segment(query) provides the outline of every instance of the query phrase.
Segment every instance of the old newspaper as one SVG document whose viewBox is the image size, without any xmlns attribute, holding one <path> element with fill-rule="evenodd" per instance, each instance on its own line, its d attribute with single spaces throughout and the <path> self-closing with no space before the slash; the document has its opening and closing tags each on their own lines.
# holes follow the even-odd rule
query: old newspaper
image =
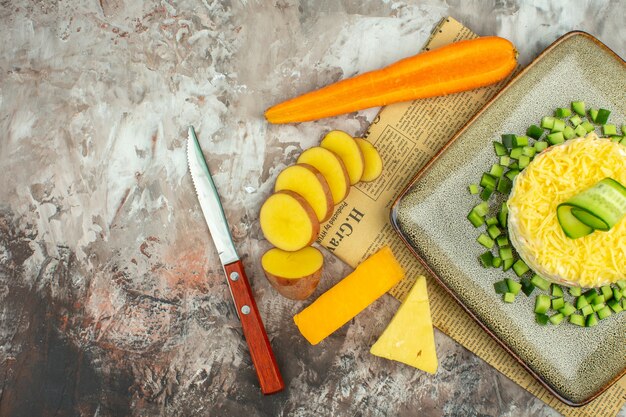
<svg viewBox="0 0 626 417">
<path fill-rule="evenodd" d="M 621 379 L 596 400 L 581 408 L 572 408 L 562 403 L 547 391 L 473 321 L 439 285 L 430 277 L 397 236 L 389 222 L 389 210 L 395 199 L 415 174 L 484 104 L 502 88 L 501 84 L 445 97 L 420 100 L 392 105 L 383 108 L 373 122 L 365 136 L 380 151 L 385 167 L 382 178 L 370 183 L 357 185 L 337 208 L 332 218 L 322 226 L 319 240 L 322 245 L 348 264 L 354 267 L 383 245 L 389 245 L 405 268 L 408 277 L 389 292 L 399 300 L 404 298 L 417 276 L 425 275 L 428 280 L 433 322 L 435 326 L 487 362 L 521 386 L 566 416 L 596 417 L 601 416 L 615 416 L 626 401 L 626 377 Z M 428 50 L 459 40 L 477 37 L 474 33 L 452 18 L 445 18 L 434 30 L 424 49 Z"/>
</svg>

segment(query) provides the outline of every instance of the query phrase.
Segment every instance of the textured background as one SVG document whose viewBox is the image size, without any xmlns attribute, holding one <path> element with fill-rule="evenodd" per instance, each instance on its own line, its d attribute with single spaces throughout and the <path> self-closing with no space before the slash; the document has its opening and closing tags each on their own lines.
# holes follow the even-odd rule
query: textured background
<svg viewBox="0 0 626 417">
<path fill-rule="evenodd" d="M 144 0 L 26 1 L 0 0 L 0 333 L 0 416 L 79 415 L 132 416 L 423 415 L 554 416 L 555 412 L 442 334 L 436 334 L 441 369 L 434 378 L 408 367 L 371 356 L 367 351 L 398 307 L 396 301 L 386 296 L 320 345 L 311 347 L 297 332 L 290 318 L 306 304 L 282 299 L 263 278 L 257 261 L 267 246 L 256 222 L 259 206 L 271 190 L 276 174 L 333 127 L 359 135 L 376 113 L 375 109 L 317 122 L 285 126 L 268 126 L 261 117 L 263 109 L 278 101 L 356 73 L 380 67 L 418 51 L 439 19 L 450 14 L 479 34 L 505 36 L 517 45 L 523 65 L 560 35 L 572 29 L 587 30 L 625 57 L 626 31 L 623 20 L 623 1 L 380 1 Z M 196 126 L 224 205 L 288 387 L 284 392 L 265 399 L 260 393 L 219 262 L 199 210 L 186 169 L 184 142 L 188 123 Z M 350 271 L 340 262 L 329 257 L 319 293 Z"/>
</svg>

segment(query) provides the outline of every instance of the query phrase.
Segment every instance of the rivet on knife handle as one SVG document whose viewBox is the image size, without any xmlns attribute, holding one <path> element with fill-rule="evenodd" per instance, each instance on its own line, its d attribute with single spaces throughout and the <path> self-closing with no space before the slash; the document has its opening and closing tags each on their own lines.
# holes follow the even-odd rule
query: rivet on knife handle
<svg viewBox="0 0 626 417">
<path fill-rule="evenodd" d="M 255 302 L 241 260 L 224 266 L 226 274 L 230 279 L 228 280 L 235 303 L 242 325 L 244 335 L 248 344 L 250 353 L 260 384 L 261 389 L 264 394 L 271 394 L 284 390 L 284 384 L 260 315 Z M 233 279 L 236 273 L 238 279 Z"/>
</svg>

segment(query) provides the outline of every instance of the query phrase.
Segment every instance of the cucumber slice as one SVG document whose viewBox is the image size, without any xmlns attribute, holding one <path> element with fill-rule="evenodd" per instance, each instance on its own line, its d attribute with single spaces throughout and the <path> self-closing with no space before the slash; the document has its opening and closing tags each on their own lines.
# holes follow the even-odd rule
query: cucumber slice
<svg viewBox="0 0 626 417">
<path fill-rule="evenodd" d="M 602 126 L 602 130 L 604 135 L 607 136 L 617 135 L 617 129 L 615 125 L 613 124 L 606 124 Z"/>
<path fill-rule="evenodd" d="M 480 194 L 480 198 L 484 201 L 487 201 L 493 193 L 494 192 L 494 188 L 489 187 L 485 187 Z"/>
<path fill-rule="evenodd" d="M 514 259 L 504 259 L 503 257 L 503 261 L 502 265 L 503 271 L 508 271 L 512 266 L 514 262 Z"/>
<path fill-rule="evenodd" d="M 508 286 L 506 281 L 504 280 L 503 280 L 495 283 L 494 284 L 494 289 L 497 294 L 504 294 L 508 292 Z"/>
<path fill-rule="evenodd" d="M 568 140 L 573 138 L 576 136 L 575 131 L 572 127 L 568 126 L 567 125 L 563 131 L 563 135 L 566 140 Z"/>
<path fill-rule="evenodd" d="M 555 119 L 554 117 L 545 116 L 544 118 L 543 116 L 541 123 L 541 127 L 545 129 L 551 129 L 554 127 L 554 123 Z"/>
<path fill-rule="evenodd" d="M 605 231 L 610 229 L 626 215 L 626 188 L 618 182 L 611 178 L 605 178 L 586 190 L 576 195 L 566 202 L 561 204 L 557 208 L 557 218 L 566 236 L 575 239 L 591 234 L 595 229 Z"/>
<path fill-rule="evenodd" d="M 517 169 L 511 169 L 504 175 L 508 178 L 512 181 L 513 181 L 515 177 L 519 174 L 520 171 Z"/>
<path fill-rule="evenodd" d="M 582 101 L 575 101 L 571 103 L 572 110 L 581 116 L 584 116 L 586 112 L 585 109 L 585 103 Z"/>
<path fill-rule="evenodd" d="M 487 173 L 484 173 L 481 178 L 480 185 L 482 187 L 495 189 L 497 183 L 497 179 L 493 176 Z"/>
<path fill-rule="evenodd" d="M 493 164 L 492 166 L 489 174 L 494 177 L 499 178 L 504 174 L 504 167 L 498 164 Z"/>
<path fill-rule="evenodd" d="M 558 285 L 556 284 L 552 284 L 551 287 L 551 295 L 555 297 L 561 297 L 563 296 L 563 292 L 562 288 Z"/>
<path fill-rule="evenodd" d="M 581 126 L 585 129 L 587 133 L 594 131 L 595 127 L 589 121 L 585 121 L 579 126 Z"/>
<path fill-rule="evenodd" d="M 597 325 L 598 324 L 598 320 L 595 314 L 593 314 L 588 316 L 587 315 L 586 323 L 586 327 L 592 327 Z"/>
<path fill-rule="evenodd" d="M 606 306 L 604 308 L 598 311 L 597 310 L 597 314 L 599 319 L 602 320 L 608 317 L 613 314 L 612 313 L 610 307 Z"/>
<path fill-rule="evenodd" d="M 496 244 L 501 248 L 509 245 L 509 241 L 506 235 L 501 235 L 503 236 L 499 236 L 496 240 Z M 506 227 L 506 223 L 505 225 L 502 227 Z M 618 291 L 617 289 L 614 290 Z"/>
<path fill-rule="evenodd" d="M 530 296 L 536 287 L 531 283 L 530 278 L 526 277 L 523 277 L 520 282 L 522 291 L 526 296 Z"/>
<path fill-rule="evenodd" d="M 586 305 L 580 309 L 582 313 L 585 317 L 591 314 L 593 314 L 594 310 L 592 306 L 590 305 Z"/>
<path fill-rule="evenodd" d="M 550 316 L 549 320 L 553 325 L 557 325 L 561 323 L 563 321 L 564 317 L 565 316 L 561 313 L 557 313 Z"/>
<path fill-rule="evenodd" d="M 583 327 L 585 326 L 585 320 L 583 316 L 578 314 L 572 314 L 570 317 L 570 323 Z"/>
<path fill-rule="evenodd" d="M 497 142 L 493 142 L 494 148 L 494 150 L 497 156 L 507 155 L 508 153 L 507 148 L 501 143 Z"/>
<path fill-rule="evenodd" d="M 544 150 L 548 147 L 548 143 L 547 142 L 539 141 L 537 142 L 535 142 L 534 147 L 537 152 L 540 152 Z"/>
<path fill-rule="evenodd" d="M 597 115 L 594 121 L 596 123 L 602 125 L 606 124 L 608 121 L 609 116 L 611 113 L 611 111 L 602 108 L 598 110 Z"/>
<path fill-rule="evenodd" d="M 493 217 L 489 217 L 488 219 L 487 217 L 486 224 L 488 226 L 497 225 L 498 223 L 498 222 L 497 218 Z"/>
<path fill-rule="evenodd" d="M 555 111 L 555 117 L 563 118 L 568 117 L 571 115 L 571 110 L 567 108 L 557 108 Z"/>
<path fill-rule="evenodd" d="M 619 301 L 623 298 L 623 292 L 621 291 L 617 288 L 613 288 L 612 291 L 614 300 Z"/>
<path fill-rule="evenodd" d="M 557 311 L 564 307 L 564 302 L 565 304 L 564 298 L 560 297 L 558 298 L 556 298 L 552 299 L 551 304 L 553 310 L 557 310 Z"/>
<path fill-rule="evenodd" d="M 491 239 L 495 239 L 502 234 L 502 232 L 496 225 L 492 225 L 487 228 L 487 231 Z"/>
<path fill-rule="evenodd" d="M 545 314 L 536 313 L 535 315 L 536 321 L 539 325 L 545 325 L 547 324 L 549 320 L 549 316 L 548 316 Z"/>
<path fill-rule="evenodd" d="M 505 263 L 510 260 L 511 261 L 513 260 L 513 256 L 512 249 L 511 247 L 506 246 L 504 247 L 500 247 L 499 254 Z"/>
<path fill-rule="evenodd" d="M 492 262 L 492 266 L 495 268 L 499 268 L 502 264 L 502 259 L 499 257 L 494 257 Z"/>
<path fill-rule="evenodd" d="M 610 285 L 606 285 L 601 287 L 601 292 L 604 297 L 605 300 L 609 300 L 609 299 L 613 298 L 613 293 L 612 289 Z"/>
<path fill-rule="evenodd" d="M 509 165 L 511 161 L 511 158 L 507 155 L 503 155 L 505 156 L 500 156 L 500 161 L 499 159 L 500 165 L 505 166 L 505 167 Z"/>
<path fill-rule="evenodd" d="M 549 281 L 546 280 L 542 277 L 536 274 L 534 274 L 531 279 L 531 283 L 542 290 L 545 291 L 549 289 L 550 285 Z"/>
<path fill-rule="evenodd" d="M 498 183 L 496 189 L 499 192 L 503 194 L 509 194 L 512 188 L 512 181 L 508 178 L 504 176 L 500 178 L 499 177 Z"/>
<path fill-rule="evenodd" d="M 484 224 L 485 220 L 483 216 L 480 216 L 475 210 L 471 210 L 467 217 L 467 218 L 473 226 L 477 228 Z"/>
<path fill-rule="evenodd" d="M 552 133 L 558 132 L 562 132 L 565 128 L 565 126 L 566 126 L 564 121 L 559 119 L 555 119 L 553 124 L 553 128 L 551 130 Z"/>
<path fill-rule="evenodd" d="M 479 256 L 480 263 L 481 263 L 483 267 L 488 268 L 493 266 L 493 260 L 494 258 L 492 253 L 488 251 Z"/>
<path fill-rule="evenodd" d="M 520 291 L 522 287 L 522 285 L 514 280 L 509 278 L 506 278 L 505 280 L 508 288 L 508 292 L 517 295 Z"/>
<path fill-rule="evenodd" d="M 543 134 L 543 129 L 540 127 L 536 125 L 533 125 L 529 126 L 526 132 L 526 135 L 535 139 L 539 139 Z"/>
<path fill-rule="evenodd" d="M 513 303 L 515 300 L 515 294 L 508 292 L 503 295 L 503 301 L 506 303 Z"/>
<path fill-rule="evenodd" d="M 590 109 L 589 112 L 589 116 L 591 120 L 595 123 L 597 123 L 598 110 L 596 109 Z"/>
<path fill-rule="evenodd" d="M 540 314 L 545 314 L 550 308 L 551 304 L 551 300 L 549 296 L 545 295 L 538 295 L 536 298 L 534 312 Z"/>
<path fill-rule="evenodd" d="M 512 148 L 513 146 L 513 140 L 515 137 L 515 135 L 513 134 L 503 134 L 502 136 L 501 134 L 502 144 L 507 148 Z"/>
<path fill-rule="evenodd" d="M 577 297 L 581 295 L 582 293 L 582 288 L 580 287 L 569 287 L 568 291 L 571 296 Z"/>
<path fill-rule="evenodd" d="M 519 259 L 513 265 L 513 269 L 517 276 L 521 276 L 530 270 L 530 269 L 525 263 L 523 260 Z"/>
<path fill-rule="evenodd" d="M 513 159 L 519 159 L 520 156 L 523 155 L 523 148 L 521 147 L 516 147 L 512 149 L 510 153 L 510 157 Z"/>
<path fill-rule="evenodd" d="M 470 193 L 474 195 L 479 193 L 478 185 L 476 184 L 470 184 L 468 188 L 470 192 Z"/>
<path fill-rule="evenodd" d="M 620 303 L 613 299 L 607 302 L 607 306 L 612 309 L 614 313 L 619 313 L 623 311 L 623 309 Z"/>
<path fill-rule="evenodd" d="M 528 137 L 526 136 L 518 136 L 516 135 L 513 140 L 513 143 L 514 147 L 523 147 L 528 145 L 529 141 Z"/>
<path fill-rule="evenodd" d="M 479 243 L 488 249 L 492 249 L 494 245 L 495 242 L 488 236 L 484 234 L 481 234 L 477 239 L 478 243 Z"/>
<path fill-rule="evenodd" d="M 576 307 L 577 309 L 581 309 L 589 305 L 589 303 L 586 298 L 585 296 L 581 296 L 577 298 L 576 303 Z"/>
<path fill-rule="evenodd" d="M 531 146 L 524 146 L 522 151 L 523 155 L 525 155 L 531 158 L 535 156 L 536 152 L 537 152 L 535 148 Z"/>
<path fill-rule="evenodd" d="M 570 303 L 569 302 L 565 302 L 564 306 L 558 311 L 563 314 L 565 316 L 569 316 L 572 314 L 576 312 L 576 308 Z"/>
<path fill-rule="evenodd" d="M 522 169 L 529 165 L 530 161 L 530 157 L 526 155 L 521 155 L 518 160 L 519 168 Z"/>
<path fill-rule="evenodd" d="M 547 141 L 552 145 L 556 145 L 564 142 L 565 140 L 563 133 L 560 131 L 558 132 L 552 133 L 547 136 Z"/>
<path fill-rule="evenodd" d="M 578 115 L 574 115 L 569 119 L 573 126 L 576 127 L 582 123 L 582 120 L 580 116 Z"/>
<path fill-rule="evenodd" d="M 577 137 L 583 137 L 588 133 L 584 126 L 581 124 L 582 125 L 578 125 L 575 130 L 575 133 Z"/>
</svg>

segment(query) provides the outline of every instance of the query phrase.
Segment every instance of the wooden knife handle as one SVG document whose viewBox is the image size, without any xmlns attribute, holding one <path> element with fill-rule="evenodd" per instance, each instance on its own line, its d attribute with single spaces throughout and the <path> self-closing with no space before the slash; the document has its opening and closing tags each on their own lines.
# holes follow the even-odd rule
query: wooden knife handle
<svg viewBox="0 0 626 417">
<path fill-rule="evenodd" d="M 260 315 L 253 297 L 251 289 L 241 261 L 239 261 L 225 265 L 224 268 L 231 291 L 242 325 L 244 335 L 248 345 L 250 354 L 258 377 L 263 394 L 271 394 L 284 390 L 284 383 L 278 367 L 269 341 Z"/>
</svg>

